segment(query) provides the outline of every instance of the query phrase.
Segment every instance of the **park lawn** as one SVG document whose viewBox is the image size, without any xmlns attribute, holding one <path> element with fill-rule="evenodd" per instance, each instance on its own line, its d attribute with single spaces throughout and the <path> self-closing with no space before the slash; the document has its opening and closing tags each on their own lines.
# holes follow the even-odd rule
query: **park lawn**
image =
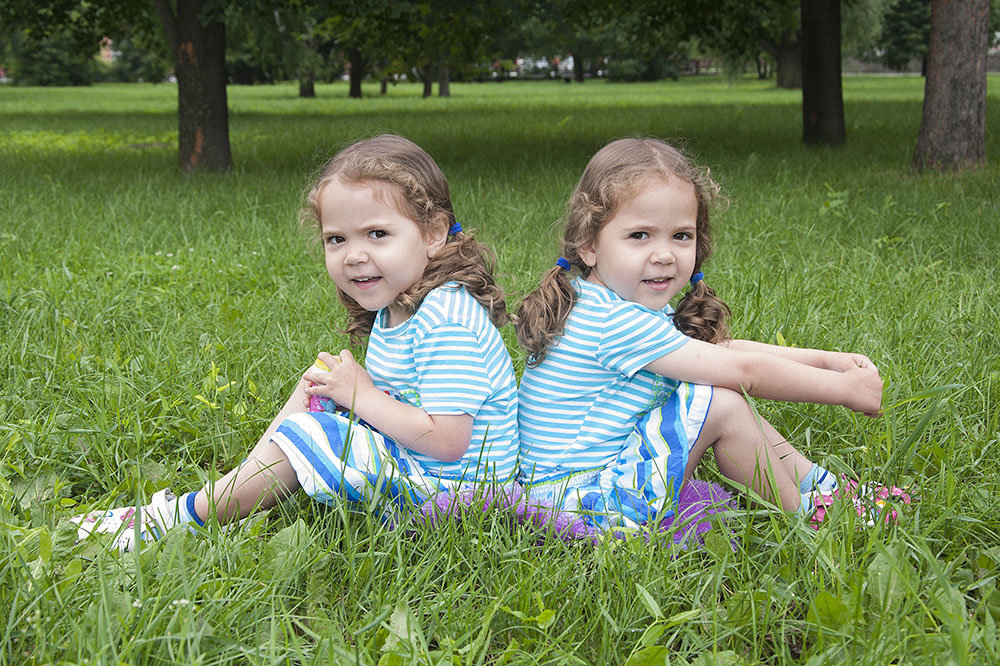
<svg viewBox="0 0 1000 666">
<path fill-rule="evenodd" d="M 1000 76 L 989 79 L 987 167 L 970 173 L 914 175 L 908 169 L 920 120 L 923 81 L 916 77 L 845 77 L 844 86 L 848 142 L 836 150 L 801 146 L 800 94 L 757 81 L 704 78 L 645 84 L 527 82 L 453 84 L 451 99 L 420 99 L 418 86 L 402 84 L 359 101 L 346 99 L 346 84 L 318 85 L 318 99 L 299 100 L 293 84 L 228 89 L 234 169 L 225 175 L 183 175 L 176 167 L 176 89 L 169 85 L 100 85 L 83 89 L 0 88 L 0 601 L 4 608 L 0 662 L 400 663 L 648 663 L 843 662 L 998 662 L 1000 542 Z M 137 556 L 106 553 L 93 543 L 74 544 L 66 519 L 86 508 L 134 502 L 167 485 L 178 491 L 197 487 L 242 459 L 317 350 L 346 347 L 343 320 L 313 238 L 294 221 L 304 192 L 326 157 L 349 141 L 383 131 L 403 133 L 428 149 L 449 176 L 458 217 L 495 249 L 511 308 L 558 256 L 556 221 L 588 157 L 609 138 L 644 133 L 680 142 L 719 180 L 730 204 L 716 213 L 717 250 L 706 270 L 708 283 L 733 307 L 735 335 L 767 342 L 865 352 L 879 365 L 886 383 L 883 418 L 871 420 L 834 407 L 756 402 L 757 408 L 810 456 L 868 480 L 909 486 L 920 502 L 903 508 L 899 524 L 864 529 L 839 512 L 817 533 L 757 503 L 743 502 L 733 518 L 733 545 L 716 529 L 702 548 L 668 549 L 661 538 L 567 544 L 506 523 L 503 514 L 469 514 L 462 523 L 394 530 L 371 511 L 349 511 L 295 499 L 229 533 L 173 534 Z M 524 364 L 509 326 L 504 332 L 519 370 Z M 704 464 L 698 476 L 718 480 L 714 464 Z"/>
</svg>

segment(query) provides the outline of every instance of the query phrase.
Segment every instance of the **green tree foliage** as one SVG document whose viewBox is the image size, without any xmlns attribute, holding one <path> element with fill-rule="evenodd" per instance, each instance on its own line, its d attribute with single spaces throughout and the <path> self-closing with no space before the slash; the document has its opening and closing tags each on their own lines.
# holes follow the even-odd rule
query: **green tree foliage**
<svg viewBox="0 0 1000 666">
<path fill-rule="evenodd" d="M 17 33 L 7 36 L 6 68 L 11 79 L 18 85 L 69 86 L 88 85 L 100 77 L 101 71 L 96 59 L 97 43 L 91 44 L 89 49 L 84 50 L 69 29 L 48 34 L 30 33 Z"/>
<path fill-rule="evenodd" d="M 604 26 L 604 42 L 613 44 L 613 49 L 606 67 L 607 77 L 614 81 L 648 81 L 666 78 L 678 78 L 686 55 L 682 48 L 684 44 L 670 26 L 645 27 L 638 23 L 642 21 L 642 16 L 632 15 L 618 18 Z M 641 31 L 645 33 L 644 39 L 632 39 L 631 35 Z"/>
<path fill-rule="evenodd" d="M 851 56 L 863 59 L 870 59 L 883 34 L 885 19 L 893 0 L 856 0 L 843 3 L 841 32 L 842 38 L 842 50 L 845 56 Z"/>
<path fill-rule="evenodd" d="M 895 0 L 889 7 L 884 18 L 884 26 L 878 43 L 882 61 L 889 67 L 900 72 L 906 69 L 913 58 L 923 61 L 927 55 L 930 24 L 930 4 L 924 0 Z"/>
<path fill-rule="evenodd" d="M 145 36 L 138 35 L 134 32 L 112 37 L 112 47 L 115 52 L 115 58 L 110 66 L 108 75 L 111 80 L 123 82 L 163 82 L 172 70 L 172 63 L 161 38 L 158 43 Z"/>
<path fill-rule="evenodd" d="M 321 27 L 326 17 L 337 10 L 331 2 L 262 3 L 231 7 L 227 13 L 227 69 L 231 81 L 238 83 L 274 82 L 280 80 L 298 79 L 300 83 L 300 96 L 310 97 L 315 95 L 313 85 L 314 79 L 327 80 L 339 75 L 343 68 L 343 60 L 335 53 L 333 40 L 325 35 Z"/>
</svg>

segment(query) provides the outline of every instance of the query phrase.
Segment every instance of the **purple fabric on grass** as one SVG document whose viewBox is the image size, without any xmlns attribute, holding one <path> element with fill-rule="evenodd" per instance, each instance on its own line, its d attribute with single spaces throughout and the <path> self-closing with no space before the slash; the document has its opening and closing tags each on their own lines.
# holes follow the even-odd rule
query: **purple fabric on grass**
<svg viewBox="0 0 1000 666">
<path fill-rule="evenodd" d="M 519 485 L 499 487 L 493 486 L 480 491 L 441 492 L 421 505 L 418 520 L 434 526 L 445 520 L 460 520 L 462 511 L 471 508 L 509 512 L 518 524 L 530 524 L 568 541 L 577 540 L 597 541 L 601 533 L 576 514 L 555 510 L 548 504 L 530 500 Z M 660 532 L 671 533 L 672 543 L 685 548 L 692 542 L 699 543 L 703 534 L 712 528 L 713 522 L 725 525 L 725 516 L 710 520 L 711 515 L 735 508 L 735 501 L 730 492 L 713 483 L 692 479 L 682 488 L 674 514 L 662 520 L 658 526 Z M 613 532 L 617 536 L 625 536 L 620 532 Z"/>
</svg>

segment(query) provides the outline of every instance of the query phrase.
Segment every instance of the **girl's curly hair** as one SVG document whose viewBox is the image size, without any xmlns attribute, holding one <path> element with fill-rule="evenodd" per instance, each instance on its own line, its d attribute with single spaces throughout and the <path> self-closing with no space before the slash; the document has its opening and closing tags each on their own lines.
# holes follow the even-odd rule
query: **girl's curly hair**
<svg viewBox="0 0 1000 666">
<path fill-rule="evenodd" d="M 719 195 L 719 187 L 711 178 L 708 169 L 694 166 L 683 153 L 662 141 L 649 138 L 626 138 L 611 142 L 596 153 L 589 162 L 569 201 L 565 222 L 562 254 L 585 278 L 591 270 L 580 256 L 580 249 L 596 242 L 600 230 L 638 193 L 646 178 L 655 177 L 664 179 L 677 178 L 692 184 L 697 201 L 695 273 L 699 271 L 712 252 L 709 211 Z M 529 367 L 541 362 L 555 339 L 561 335 L 577 295 L 569 280 L 569 272 L 558 266 L 546 272 L 539 287 L 524 298 L 517 312 L 517 339 L 527 353 Z M 715 343 L 727 338 L 729 308 L 702 279 L 689 289 L 676 308 L 674 320 L 679 330 L 692 337 Z"/>
<path fill-rule="evenodd" d="M 327 164 L 307 196 L 308 205 L 299 213 L 302 224 L 321 229 L 321 196 L 327 184 L 334 180 L 350 183 L 384 184 L 385 188 L 376 189 L 376 196 L 388 195 L 399 212 L 417 225 L 425 236 L 434 225 L 444 225 L 449 230 L 456 221 L 447 180 L 435 161 L 415 143 L 397 135 L 383 134 L 353 144 L 338 152 Z M 500 328 L 508 319 L 504 295 L 494 278 L 495 257 L 488 248 L 474 239 L 474 229 L 449 235 L 448 240 L 429 262 L 422 277 L 397 297 L 393 305 L 409 315 L 414 313 L 431 290 L 449 281 L 457 282 L 466 288 L 473 297 L 486 308 L 493 323 Z M 338 295 L 347 310 L 349 319 L 346 331 L 355 344 L 370 334 L 376 313 L 365 309 L 338 287 Z"/>
</svg>

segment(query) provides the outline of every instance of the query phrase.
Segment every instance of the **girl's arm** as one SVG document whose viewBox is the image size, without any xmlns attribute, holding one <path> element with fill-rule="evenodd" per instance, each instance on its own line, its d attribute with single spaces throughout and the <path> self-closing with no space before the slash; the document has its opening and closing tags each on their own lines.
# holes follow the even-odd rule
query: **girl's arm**
<svg viewBox="0 0 1000 666">
<path fill-rule="evenodd" d="M 690 340 L 681 347 L 649 363 L 644 369 L 664 376 L 694 383 L 714 385 L 738 391 L 744 390 L 750 395 L 765 399 L 842 405 L 854 411 L 875 417 L 881 409 L 882 381 L 874 367 L 856 367 L 840 371 L 824 369 L 780 355 L 763 351 L 745 351 L 696 340 Z"/>
<path fill-rule="evenodd" d="M 431 415 L 417 407 L 400 402 L 375 387 L 368 372 L 358 364 L 348 350 L 342 350 L 338 358 L 321 351 L 319 357 L 330 369 L 330 373 L 311 369 L 303 375 L 304 379 L 317 385 L 305 389 L 307 394 L 324 396 L 332 399 L 337 404 L 346 408 L 404 447 L 443 461 L 458 461 L 469 447 L 473 425 L 473 417 L 467 414 L 455 415 Z"/>
<path fill-rule="evenodd" d="M 874 363 L 866 356 L 862 354 L 825 351 L 816 349 L 788 347 L 746 340 L 727 340 L 717 344 L 727 348 L 740 351 L 756 351 L 777 355 L 809 366 L 842 372 L 856 367 L 877 369 Z"/>
</svg>

